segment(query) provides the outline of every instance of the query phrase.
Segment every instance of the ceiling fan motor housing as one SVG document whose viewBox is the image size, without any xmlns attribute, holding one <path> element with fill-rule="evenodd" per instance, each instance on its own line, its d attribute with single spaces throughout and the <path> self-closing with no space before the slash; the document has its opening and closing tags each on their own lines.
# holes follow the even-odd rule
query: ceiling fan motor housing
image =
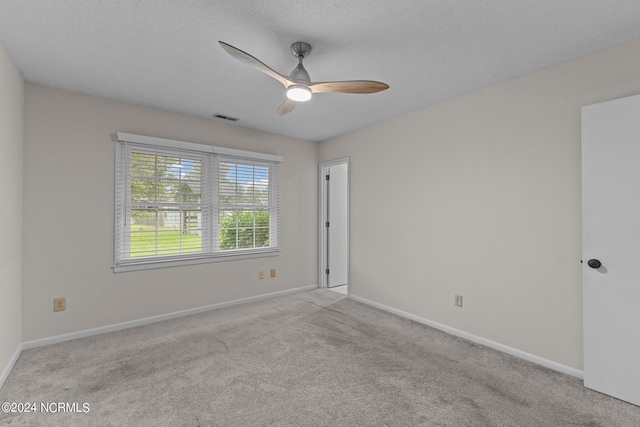
<svg viewBox="0 0 640 427">
<path fill-rule="evenodd" d="M 308 73 L 301 62 L 297 65 L 297 66 L 291 73 L 289 77 L 293 80 L 308 83 L 311 81 L 310 77 Z"/>
</svg>

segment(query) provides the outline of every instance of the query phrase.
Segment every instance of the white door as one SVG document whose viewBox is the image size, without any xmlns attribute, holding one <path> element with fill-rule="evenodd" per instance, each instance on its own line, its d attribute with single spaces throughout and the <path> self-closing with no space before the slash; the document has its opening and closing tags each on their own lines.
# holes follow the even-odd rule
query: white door
<svg viewBox="0 0 640 427">
<path fill-rule="evenodd" d="M 584 383 L 587 387 L 640 406 L 640 95 L 585 107 L 582 110 L 582 157 L 583 267 Z"/>
<path fill-rule="evenodd" d="M 324 196 L 323 200 L 324 208 L 323 220 L 324 224 L 324 247 L 325 253 L 323 258 L 325 262 L 323 274 L 326 278 L 326 286 L 333 287 L 347 284 L 348 271 L 347 267 L 348 263 L 348 164 L 346 161 L 341 163 L 323 166 Z"/>
</svg>

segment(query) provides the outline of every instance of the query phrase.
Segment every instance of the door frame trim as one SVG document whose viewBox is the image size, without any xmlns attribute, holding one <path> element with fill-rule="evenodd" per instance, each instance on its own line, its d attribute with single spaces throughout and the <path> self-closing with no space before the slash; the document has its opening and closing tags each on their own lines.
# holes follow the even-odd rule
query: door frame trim
<svg viewBox="0 0 640 427">
<path fill-rule="evenodd" d="M 347 196 L 347 217 L 346 221 L 347 235 L 347 295 L 350 295 L 350 156 L 319 163 L 319 181 L 318 224 L 318 239 L 319 243 L 318 256 L 318 283 L 320 288 L 325 288 L 328 286 L 326 273 L 324 273 L 328 261 L 326 256 L 327 250 L 327 238 L 325 230 L 327 198 L 325 183 L 325 178 L 326 172 L 329 167 L 342 164 L 346 164 L 347 168 L 346 188 Z"/>
</svg>

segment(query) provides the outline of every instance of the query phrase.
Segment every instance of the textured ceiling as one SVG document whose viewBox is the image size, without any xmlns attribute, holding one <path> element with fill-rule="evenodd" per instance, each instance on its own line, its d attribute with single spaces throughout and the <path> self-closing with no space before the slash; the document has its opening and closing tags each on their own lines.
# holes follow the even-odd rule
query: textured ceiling
<svg viewBox="0 0 640 427">
<path fill-rule="evenodd" d="M 558 63 L 632 39 L 640 37 L 640 1 L 636 0 L 315 0 L 271 0 L 253 1 L 231 0 L 0 0 L 0 41 L 27 81 L 210 119 L 215 112 L 240 118 L 236 125 L 318 142 Z M 284 88 L 275 80 L 235 60 L 217 45 L 218 40 L 225 41 L 255 56 L 280 73 L 288 75 L 297 63 L 288 48 L 293 41 L 308 41 L 314 49 L 304 63 L 313 81 L 367 79 L 389 83 L 391 89 L 375 94 L 317 94 L 308 103 L 299 103 L 293 112 L 280 118 L 275 111 L 285 98 Z"/>
</svg>

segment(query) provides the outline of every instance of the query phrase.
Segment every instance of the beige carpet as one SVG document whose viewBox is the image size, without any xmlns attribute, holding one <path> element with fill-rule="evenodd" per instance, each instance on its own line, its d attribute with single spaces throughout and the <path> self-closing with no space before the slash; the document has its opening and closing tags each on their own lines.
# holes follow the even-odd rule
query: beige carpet
<svg viewBox="0 0 640 427">
<path fill-rule="evenodd" d="M 640 426 L 640 408 L 583 388 L 581 381 L 353 301 L 329 290 L 316 290 L 224 308 L 192 316 L 24 351 L 0 393 L 0 402 L 66 403 L 78 412 L 36 413 L 0 413 L 0 425 L 19 426 L 593 426 Z M 89 411 L 82 412 L 87 402 Z"/>
</svg>

